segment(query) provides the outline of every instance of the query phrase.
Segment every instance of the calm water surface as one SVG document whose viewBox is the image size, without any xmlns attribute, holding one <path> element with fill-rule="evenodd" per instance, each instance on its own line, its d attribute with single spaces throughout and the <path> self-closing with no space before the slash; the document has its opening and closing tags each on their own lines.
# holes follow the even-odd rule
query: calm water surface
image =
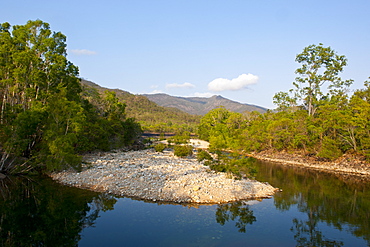
<svg viewBox="0 0 370 247">
<path fill-rule="evenodd" d="M 370 184 L 357 178 L 343 177 L 300 169 L 289 168 L 257 161 L 250 161 L 255 163 L 258 172 L 257 179 L 265 181 L 284 190 L 270 199 L 209 206 L 159 204 L 124 198 L 118 198 L 108 195 L 59 185 L 47 178 L 8 178 L 0 181 L 0 246 L 212 246 L 370 246 Z"/>
</svg>

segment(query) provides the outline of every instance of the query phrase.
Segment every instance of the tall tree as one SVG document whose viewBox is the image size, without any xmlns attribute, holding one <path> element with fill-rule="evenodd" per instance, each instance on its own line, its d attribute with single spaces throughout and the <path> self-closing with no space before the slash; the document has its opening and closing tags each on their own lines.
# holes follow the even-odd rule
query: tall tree
<svg viewBox="0 0 370 247">
<path fill-rule="evenodd" d="M 125 104 L 120 102 L 113 92 L 106 92 L 103 98 L 96 92 L 85 91 L 83 95 L 78 74 L 78 68 L 66 59 L 66 38 L 61 32 L 52 32 L 48 23 L 38 20 L 29 21 L 24 25 L 18 25 L 11 27 L 9 23 L 0 24 L 0 172 L 20 172 L 40 166 L 49 170 L 53 170 L 79 166 L 81 159 L 78 153 L 99 149 L 107 150 L 130 144 L 140 135 L 141 127 L 132 119 L 126 119 L 125 112 Z"/>
<path fill-rule="evenodd" d="M 344 55 L 337 55 L 335 51 L 329 47 L 324 47 L 321 43 L 318 45 L 311 45 L 305 48 L 302 53 L 298 54 L 296 57 L 296 61 L 302 65 L 294 72 L 298 75 L 295 80 L 294 84 L 296 97 L 302 101 L 308 112 L 308 116 L 313 116 L 315 113 L 320 101 L 325 95 L 321 87 L 322 87 L 324 83 L 329 83 L 328 88 L 331 92 L 341 92 L 353 82 L 350 80 L 343 81 L 338 75 L 347 64 L 347 60 Z"/>
<path fill-rule="evenodd" d="M 32 159 L 38 160 L 40 153 L 52 154 L 55 150 L 59 152 L 64 148 L 56 147 L 52 148 L 51 141 L 55 142 L 56 138 L 50 138 L 50 133 L 56 136 L 63 132 L 63 136 L 75 135 L 76 130 L 75 111 L 80 111 L 80 120 L 83 114 L 80 106 L 81 100 L 80 94 L 81 90 L 78 75 L 78 68 L 66 59 L 66 38 L 61 32 L 51 32 L 49 24 L 39 20 L 29 21 L 24 25 L 16 25 L 12 27 L 9 23 L 0 24 L 0 86 L 1 90 L 0 113 L 0 148 L 3 154 L 1 166 L 4 170 L 5 158 L 10 155 L 20 157 L 27 160 Z M 70 143 L 69 153 L 74 155 L 73 146 L 75 142 Z M 72 111 L 65 109 L 66 107 L 75 109 Z M 66 158 L 60 157 L 60 161 Z"/>
</svg>

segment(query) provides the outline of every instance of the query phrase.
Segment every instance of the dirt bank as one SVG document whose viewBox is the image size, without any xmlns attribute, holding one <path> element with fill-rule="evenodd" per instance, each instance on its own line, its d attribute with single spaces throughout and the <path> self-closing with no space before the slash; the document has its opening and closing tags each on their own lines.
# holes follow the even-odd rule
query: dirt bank
<svg viewBox="0 0 370 247">
<path fill-rule="evenodd" d="M 249 155 L 258 159 L 267 161 L 271 162 L 275 162 L 286 165 L 293 166 L 297 166 L 329 172 L 363 176 L 370 176 L 370 164 L 366 162 L 365 158 L 349 154 L 346 154 L 334 161 L 329 161 L 321 160 L 313 156 L 309 156 L 299 153 L 276 152 L 272 150 L 255 153 Z"/>
</svg>

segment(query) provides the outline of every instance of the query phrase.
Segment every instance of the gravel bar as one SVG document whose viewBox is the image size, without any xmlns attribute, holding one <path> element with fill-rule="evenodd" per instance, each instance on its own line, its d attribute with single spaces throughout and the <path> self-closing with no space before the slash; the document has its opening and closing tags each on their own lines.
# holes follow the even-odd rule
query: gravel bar
<svg viewBox="0 0 370 247">
<path fill-rule="evenodd" d="M 124 152 L 120 151 L 105 153 L 85 155 L 83 169 L 80 173 L 73 170 L 68 170 L 50 174 L 53 179 L 63 184 L 76 187 L 93 190 L 99 192 L 104 192 L 120 196 L 133 197 L 145 200 L 182 203 L 216 204 L 249 199 L 266 198 L 271 197 L 278 189 L 266 183 L 248 179 L 237 180 L 230 177 L 230 174 L 216 172 L 211 170 L 201 162 L 199 162 L 194 158 L 179 158 L 173 155 L 173 151 L 165 151 L 161 153 L 156 152 L 152 149 Z"/>
</svg>

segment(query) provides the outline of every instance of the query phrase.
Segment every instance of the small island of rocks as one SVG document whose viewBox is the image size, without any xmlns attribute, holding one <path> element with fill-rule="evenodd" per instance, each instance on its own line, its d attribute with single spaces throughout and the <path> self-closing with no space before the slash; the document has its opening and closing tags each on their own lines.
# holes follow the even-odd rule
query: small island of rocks
<svg viewBox="0 0 370 247">
<path fill-rule="evenodd" d="M 105 153 L 97 153 L 84 156 L 84 164 L 81 172 L 70 170 L 50 174 L 52 178 L 66 185 L 122 196 L 160 202 L 212 204 L 224 203 L 242 200 L 262 198 L 267 198 L 273 195 L 278 189 L 273 187 L 267 183 L 259 182 L 254 180 L 246 179 L 237 180 L 228 174 L 213 171 L 207 166 L 193 158 L 179 158 L 173 155 L 173 151 L 155 152 L 154 149 L 144 149 L 146 150 L 124 152 L 120 151 Z"/>
</svg>

